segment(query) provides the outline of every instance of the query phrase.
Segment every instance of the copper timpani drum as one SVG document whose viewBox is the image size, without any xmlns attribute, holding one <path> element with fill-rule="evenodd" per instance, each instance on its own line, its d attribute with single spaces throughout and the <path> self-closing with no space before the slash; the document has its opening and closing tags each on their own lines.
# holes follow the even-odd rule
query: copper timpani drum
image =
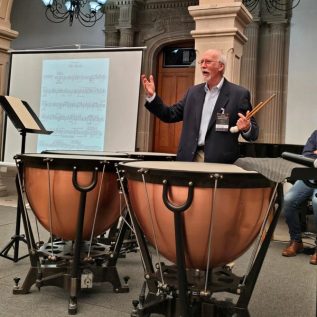
<svg viewBox="0 0 317 317">
<path fill-rule="evenodd" d="M 91 183 L 94 171 L 97 177 L 96 187 L 87 193 L 85 209 L 83 233 L 83 239 L 87 240 L 91 237 L 93 222 L 95 223 L 93 235 L 96 236 L 104 232 L 111 227 L 120 216 L 120 203 L 115 163 L 133 161 L 128 158 L 88 156 L 65 155 L 49 154 L 22 154 L 17 156 L 17 159 L 22 161 L 23 169 L 24 184 L 27 198 L 31 208 L 39 221 L 44 227 L 54 235 L 65 240 L 74 240 L 75 238 L 78 213 L 80 201 L 80 192 L 73 186 L 74 170 L 76 170 L 76 176 L 79 186 L 84 187 Z"/>
<path fill-rule="evenodd" d="M 232 261 L 244 253 L 252 243 L 259 232 L 267 211 L 273 184 L 260 174 L 244 170 L 234 165 L 205 163 L 181 162 L 164 162 L 141 161 L 121 164 L 128 181 L 128 190 L 132 208 L 142 230 L 150 242 L 157 247 L 160 253 L 169 260 L 176 264 L 176 257 L 174 223 L 173 208 L 178 209 L 183 213 L 184 229 L 185 260 L 187 268 L 206 269 L 207 258 L 211 267 L 217 267 Z M 210 249 L 210 257 L 206 257 Z"/>
</svg>

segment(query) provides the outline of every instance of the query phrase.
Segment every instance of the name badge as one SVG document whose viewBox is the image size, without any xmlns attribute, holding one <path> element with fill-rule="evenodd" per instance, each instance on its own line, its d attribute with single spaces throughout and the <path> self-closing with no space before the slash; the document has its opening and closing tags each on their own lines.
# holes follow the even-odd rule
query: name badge
<svg viewBox="0 0 317 317">
<path fill-rule="evenodd" d="M 227 113 L 217 113 L 216 126 L 216 131 L 219 132 L 228 132 L 229 128 L 229 114 Z"/>
</svg>

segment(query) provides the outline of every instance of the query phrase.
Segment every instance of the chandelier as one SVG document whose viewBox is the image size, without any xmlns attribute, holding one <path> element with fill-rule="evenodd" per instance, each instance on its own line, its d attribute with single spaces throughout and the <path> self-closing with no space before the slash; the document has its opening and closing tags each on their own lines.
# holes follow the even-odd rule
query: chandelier
<svg viewBox="0 0 317 317">
<path fill-rule="evenodd" d="M 262 0 L 262 3 L 266 5 L 268 12 L 272 14 L 275 10 L 282 11 L 289 11 L 293 9 L 299 5 L 300 1 L 301 0 Z M 243 4 L 247 7 L 251 13 L 260 2 L 261 0 L 242 0 Z"/>
<path fill-rule="evenodd" d="M 107 0 L 97 0 L 93 1 L 87 0 L 42 0 L 42 1 L 46 7 L 45 15 L 48 20 L 55 23 L 59 23 L 63 22 L 68 19 L 69 21 L 69 25 L 72 26 L 74 18 L 78 20 L 83 26 L 89 27 L 94 26 L 96 22 L 102 18 L 103 14 L 102 9 Z"/>
</svg>

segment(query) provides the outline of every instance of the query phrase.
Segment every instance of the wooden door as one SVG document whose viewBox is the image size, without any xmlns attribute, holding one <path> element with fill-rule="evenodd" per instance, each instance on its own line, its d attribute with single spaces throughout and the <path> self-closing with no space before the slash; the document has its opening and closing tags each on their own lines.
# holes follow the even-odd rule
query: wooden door
<svg viewBox="0 0 317 317">
<path fill-rule="evenodd" d="M 184 95 L 189 87 L 193 85 L 195 69 L 194 67 L 173 67 L 163 68 L 163 51 L 159 56 L 157 90 L 158 94 L 167 105 L 171 105 L 180 100 Z M 153 151 L 155 152 L 176 153 L 178 147 L 182 126 L 182 122 L 174 123 L 165 123 L 156 118 L 155 117 L 154 128 Z"/>
</svg>

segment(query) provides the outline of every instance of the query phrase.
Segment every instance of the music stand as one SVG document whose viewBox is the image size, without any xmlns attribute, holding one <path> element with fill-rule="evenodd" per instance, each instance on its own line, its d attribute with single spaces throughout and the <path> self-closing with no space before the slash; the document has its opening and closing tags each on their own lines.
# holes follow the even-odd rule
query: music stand
<svg viewBox="0 0 317 317">
<path fill-rule="evenodd" d="M 15 97 L 11 96 L 0 96 L 0 104 L 11 121 L 14 126 L 18 131 L 22 137 L 21 148 L 21 154 L 25 154 L 26 133 L 47 134 L 51 134 L 52 132 L 45 129 L 43 125 L 36 114 L 32 109 L 27 102 Z M 22 210 L 21 199 L 18 199 L 17 207 L 16 224 L 15 235 L 11 239 L 9 243 L 0 251 L 0 256 L 4 257 L 15 262 L 28 256 L 28 254 L 21 257 L 18 256 L 19 246 L 19 241 L 27 242 L 23 235 L 20 235 L 20 229 Z M 13 257 L 8 256 L 8 253 L 11 248 L 14 248 L 14 253 Z M 18 174 L 16 177 L 16 186 L 19 186 L 18 178 Z M 19 170 L 18 172 L 22 177 L 22 171 Z"/>
</svg>

